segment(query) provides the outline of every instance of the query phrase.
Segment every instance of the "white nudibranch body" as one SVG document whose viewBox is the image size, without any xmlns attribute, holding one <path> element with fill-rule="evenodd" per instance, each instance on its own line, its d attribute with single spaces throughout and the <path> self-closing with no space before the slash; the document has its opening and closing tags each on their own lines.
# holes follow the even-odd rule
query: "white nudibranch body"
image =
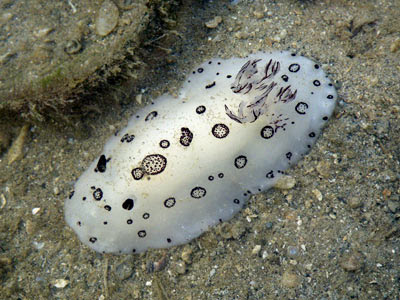
<svg viewBox="0 0 400 300">
<path fill-rule="evenodd" d="M 126 127 L 108 141 L 100 155 L 81 176 L 75 185 L 74 191 L 65 202 L 65 218 L 82 242 L 98 252 L 109 253 L 139 253 L 151 248 L 163 248 L 186 243 L 199 235 L 211 226 L 229 219 L 240 210 L 251 194 L 257 193 L 271 188 L 284 170 L 296 162 L 308 152 L 334 109 L 337 95 L 334 87 L 319 65 L 309 59 L 283 51 L 252 54 L 245 58 L 212 59 L 199 66 L 187 78 L 177 98 L 167 95 L 162 96 L 133 116 Z"/>
</svg>

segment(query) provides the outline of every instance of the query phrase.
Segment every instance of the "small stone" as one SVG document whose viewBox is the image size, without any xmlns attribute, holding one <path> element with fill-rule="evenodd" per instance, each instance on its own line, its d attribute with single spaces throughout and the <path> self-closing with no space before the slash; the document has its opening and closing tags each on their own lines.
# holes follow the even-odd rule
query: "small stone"
<svg viewBox="0 0 400 300">
<path fill-rule="evenodd" d="M 284 190 L 292 189 L 295 186 L 296 182 L 295 178 L 294 178 L 291 176 L 285 175 L 278 179 L 279 180 L 275 183 L 274 188 Z"/>
<path fill-rule="evenodd" d="M 396 201 L 389 200 L 387 205 L 389 209 L 392 213 L 396 213 L 397 209 L 400 207 L 400 203 Z"/>
<path fill-rule="evenodd" d="M 210 278 L 214 276 L 216 274 L 216 270 L 214 267 L 210 272 L 209 276 Z"/>
<path fill-rule="evenodd" d="M 273 222 L 266 222 L 265 227 L 267 228 L 265 229 L 269 229 L 268 230 L 273 228 Z"/>
<path fill-rule="evenodd" d="M 186 273 L 187 269 L 186 267 L 186 263 L 183 261 L 179 261 L 175 264 L 175 268 L 177 273 L 182 275 Z"/>
<path fill-rule="evenodd" d="M 205 26 L 208 28 L 212 29 L 217 27 L 222 21 L 222 17 L 220 16 L 215 16 L 213 19 L 205 23 Z"/>
<path fill-rule="evenodd" d="M 291 257 L 297 257 L 299 253 L 299 251 L 297 247 L 293 246 L 288 246 L 287 251 L 288 256 Z"/>
<path fill-rule="evenodd" d="M 325 178 L 329 177 L 330 173 L 330 163 L 325 161 L 320 161 L 316 167 L 316 169 L 320 176 L 325 177 Z"/>
<path fill-rule="evenodd" d="M 268 257 L 268 253 L 265 249 L 262 254 L 262 259 L 266 259 Z"/>
<path fill-rule="evenodd" d="M 391 195 L 391 190 L 387 189 L 385 189 L 382 191 L 382 195 L 385 197 L 390 197 Z"/>
<path fill-rule="evenodd" d="M 390 51 L 393 53 L 397 52 L 400 48 L 400 39 L 398 39 L 394 41 L 390 46 Z"/>
<path fill-rule="evenodd" d="M 348 201 L 348 203 L 349 207 L 353 209 L 358 208 L 361 206 L 361 199 L 357 197 L 351 197 Z"/>
<path fill-rule="evenodd" d="M 142 104 L 142 102 L 143 94 L 139 94 L 137 95 L 136 95 L 135 99 L 138 104 Z"/>
<path fill-rule="evenodd" d="M 112 0 L 105 0 L 102 4 L 99 10 L 98 15 L 96 19 L 96 31 L 98 35 L 102 36 L 106 36 L 113 31 L 116 26 L 118 22 L 119 16 L 119 12 L 117 7 Z"/>
<path fill-rule="evenodd" d="M 323 197 L 321 192 L 317 189 L 313 189 L 312 192 L 314 194 L 318 201 L 322 201 Z"/>
<path fill-rule="evenodd" d="M 235 38 L 238 39 L 245 39 L 249 38 L 250 34 L 248 32 L 242 31 L 238 31 L 240 32 L 235 32 L 234 35 Z"/>
<path fill-rule="evenodd" d="M 185 246 L 182 252 L 181 257 L 184 262 L 188 264 L 190 264 L 192 261 L 192 253 L 193 251 L 191 247 L 189 246 Z"/>
<path fill-rule="evenodd" d="M 340 265 L 345 271 L 352 272 L 359 270 L 363 265 L 364 259 L 360 252 L 355 251 L 355 252 L 348 253 L 344 254 L 342 258 L 340 260 Z"/>
<path fill-rule="evenodd" d="M 297 217 L 297 213 L 294 211 L 288 211 L 284 213 L 284 216 L 286 220 L 291 221 L 296 221 Z"/>
<path fill-rule="evenodd" d="M 129 261 L 124 261 L 116 266 L 114 272 L 117 278 L 122 281 L 127 279 L 131 277 L 134 271 L 132 265 Z"/>
<path fill-rule="evenodd" d="M 53 281 L 53 285 L 57 288 L 62 288 L 66 287 L 69 283 L 69 280 L 63 279 L 57 279 Z"/>
<path fill-rule="evenodd" d="M 168 260 L 168 256 L 165 254 L 164 254 L 161 259 L 153 263 L 153 270 L 154 272 L 158 272 L 162 270 L 166 267 Z"/>
<path fill-rule="evenodd" d="M 245 233 L 246 229 L 246 228 L 242 223 L 238 222 L 234 224 L 231 229 L 232 238 L 237 239 L 238 239 Z"/>
<path fill-rule="evenodd" d="M 59 195 L 60 193 L 60 191 L 58 187 L 56 185 L 53 189 L 54 196 L 55 195 Z"/>
<path fill-rule="evenodd" d="M 276 35 L 272 37 L 272 40 L 275 42 L 279 43 L 281 41 L 281 37 L 278 35 Z"/>
<path fill-rule="evenodd" d="M 294 288 L 298 286 L 300 282 L 299 277 L 293 272 L 288 270 L 283 273 L 281 281 L 282 286 L 290 288 Z"/>
<path fill-rule="evenodd" d="M 55 29 L 51 28 L 47 27 L 48 28 L 42 28 L 34 32 L 33 35 L 37 38 L 43 38 L 48 35 L 48 34 L 54 30 Z"/>
<path fill-rule="evenodd" d="M 25 224 L 25 229 L 28 235 L 32 235 L 34 234 L 36 230 L 36 226 L 35 225 L 31 220 L 27 220 Z"/>
<path fill-rule="evenodd" d="M 264 16 L 264 12 L 262 11 L 257 10 L 253 12 L 254 16 L 258 19 L 262 19 Z"/>
<path fill-rule="evenodd" d="M 279 37 L 282 39 L 286 38 L 287 34 L 287 30 L 285 29 L 284 29 L 280 32 Z"/>
<path fill-rule="evenodd" d="M 257 245 L 253 248 L 252 253 L 252 255 L 254 255 L 258 256 L 260 252 L 261 248 L 261 245 Z"/>
<path fill-rule="evenodd" d="M 290 264 L 295 266 L 296 265 L 299 263 L 295 260 L 289 260 L 289 262 Z"/>
</svg>

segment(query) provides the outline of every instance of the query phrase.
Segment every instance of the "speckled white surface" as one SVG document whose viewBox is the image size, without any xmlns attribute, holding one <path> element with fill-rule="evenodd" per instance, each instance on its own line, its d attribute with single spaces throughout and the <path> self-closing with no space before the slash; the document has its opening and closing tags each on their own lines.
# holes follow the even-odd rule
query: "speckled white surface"
<svg viewBox="0 0 400 300">
<path fill-rule="evenodd" d="M 297 161 L 309 150 L 334 109 L 337 96 L 335 89 L 319 65 L 307 58 L 283 51 L 252 54 L 247 58 L 212 59 L 203 63 L 188 76 L 177 98 L 167 95 L 162 96 L 133 116 L 127 126 L 107 142 L 100 156 L 79 179 L 71 196 L 65 203 L 65 215 L 67 223 L 73 228 L 83 243 L 100 252 L 110 253 L 138 253 L 151 248 L 162 248 L 185 243 L 198 236 L 211 226 L 230 218 L 239 211 L 250 195 L 271 188 L 284 170 Z"/>
</svg>

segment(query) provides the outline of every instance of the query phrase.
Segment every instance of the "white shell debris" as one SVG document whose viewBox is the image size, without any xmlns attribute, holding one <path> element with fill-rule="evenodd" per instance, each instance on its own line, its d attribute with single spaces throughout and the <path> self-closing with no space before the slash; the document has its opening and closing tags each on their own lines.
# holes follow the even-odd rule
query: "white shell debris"
<svg viewBox="0 0 400 300">
<path fill-rule="evenodd" d="M 35 215 L 39 212 L 41 208 L 40 207 L 36 207 L 32 209 L 32 214 Z"/>
</svg>

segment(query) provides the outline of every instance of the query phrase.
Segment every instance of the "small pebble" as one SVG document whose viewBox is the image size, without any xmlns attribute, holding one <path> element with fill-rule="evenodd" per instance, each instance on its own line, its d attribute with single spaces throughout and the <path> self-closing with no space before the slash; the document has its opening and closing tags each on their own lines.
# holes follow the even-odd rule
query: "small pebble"
<svg viewBox="0 0 400 300">
<path fill-rule="evenodd" d="M 69 281 L 65 279 L 57 279 L 53 281 L 53 285 L 57 288 L 62 288 L 66 287 L 69 283 Z"/>
<path fill-rule="evenodd" d="M 265 227 L 267 228 L 265 229 L 269 229 L 268 230 L 273 228 L 273 222 L 266 222 Z"/>
<path fill-rule="evenodd" d="M 59 195 L 60 193 L 60 191 L 58 187 L 56 185 L 53 189 L 54 196 L 55 195 Z"/>
<path fill-rule="evenodd" d="M 326 161 L 320 161 L 316 167 L 317 172 L 323 177 L 328 178 L 330 174 L 330 163 Z"/>
<path fill-rule="evenodd" d="M 295 186 L 296 182 L 295 178 L 294 178 L 291 176 L 285 175 L 278 179 L 279 180 L 275 183 L 274 188 L 284 190 L 292 189 Z"/>
<path fill-rule="evenodd" d="M 288 256 L 290 257 L 294 257 L 298 256 L 298 254 L 299 252 L 297 247 L 293 246 L 288 246 L 287 251 Z"/>
<path fill-rule="evenodd" d="M 400 203 L 396 201 L 389 200 L 387 205 L 389 209 L 392 213 L 396 213 L 396 212 L 399 208 L 400 207 Z"/>
<path fill-rule="evenodd" d="M 215 275 L 216 271 L 216 270 L 214 267 L 210 272 L 209 277 L 213 277 Z"/>
<path fill-rule="evenodd" d="M 390 197 L 391 195 L 391 190 L 387 189 L 385 189 L 382 191 L 382 195 L 385 197 Z"/>
<path fill-rule="evenodd" d="M 166 253 L 165 252 L 161 259 L 155 262 L 154 263 L 154 272 L 158 272 L 162 270 L 166 267 L 168 261 Z"/>
<path fill-rule="evenodd" d="M 37 38 L 42 38 L 46 36 L 55 29 L 48 27 L 45 28 L 43 28 L 38 30 L 33 33 L 33 35 Z"/>
<path fill-rule="evenodd" d="M 361 199 L 357 197 L 351 197 L 348 201 L 348 203 L 349 207 L 353 209 L 358 208 L 361 206 Z"/>
<path fill-rule="evenodd" d="M 285 29 L 284 29 L 280 32 L 279 37 L 282 39 L 286 38 L 287 34 L 287 30 Z"/>
<path fill-rule="evenodd" d="M 297 213 L 294 211 L 288 211 L 286 212 L 285 212 L 284 216 L 286 220 L 291 221 L 296 221 L 297 217 Z"/>
<path fill-rule="evenodd" d="M 31 220 L 27 220 L 25 224 L 25 229 L 28 235 L 32 235 L 34 234 L 36 230 L 36 226 L 34 224 Z"/>
<path fill-rule="evenodd" d="M 119 12 L 117 7 L 112 0 L 105 0 L 102 4 L 99 10 L 98 15 L 96 19 L 96 31 L 98 35 L 102 36 L 106 36 L 113 31 L 116 26 L 118 22 L 119 16 Z"/>
<path fill-rule="evenodd" d="M 261 249 L 261 245 L 257 245 L 253 248 L 252 253 L 252 255 L 257 255 L 258 257 L 258 253 L 259 255 Z"/>
<path fill-rule="evenodd" d="M 300 282 L 299 277 L 293 272 L 288 270 L 283 273 L 281 281 L 282 286 L 290 288 L 294 288 L 298 286 Z"/>
<path fill-rule="evenodd" d="M 266 259 L 268 257 L 268 253 L 265 249 L 262 254 L 262 259 Z"/>
<path fill-rule="evenodd" d="M 127 279 L 131 277 L 134 271 L 132 265 L 130 261 L 125 261 L 117 265 L 114 272 L 117 278 L 122 281 Z"/>
<path fill-rule="evenodd" d="M 182 275 L 186 273 L 187 269 L 186 267 L 186 263 L 183 261 L 179 261 L 175 264 L 175 268 L 177 273 Z"/>
<path fill-rule="evenodd" d="M 136 95 L 135 99 L 138 104 L 142 104 L 142 102 L 143 94 L 139 94 L 137 95 Z"/>
<path fill-rule="evenodd" d="M 317 189 L 313 189 L 312 192 L 314 194 L 318 201 L 322 201 L 323 197 L 321 192 Z"/>
<path fill-rule="evenodd" d="M 192 253 L 193 251 L 191 247 L 189 246 L 185 246 L 182 252 L 181 257 L 183 261 L 189 264 L 192 262 Z"/>
<path fill-rule="evenodd" d="M 220 16 L 215 16 L 213 19 L 205 23 L 205 26 L 208 28 L 212 29 L 217 27 L 222 21 L 222 17 Z"/>
<path fill-rule="evenodd" d="M 363 265 L 364 259 L 360 252 L 352 252 L 350 253 L 345 253 L 340 260 L 340 266 L 346 271 L 353 272 L 359 270 Z"/>
<path fill-rule="evenodd" d="M 290 259 L 289 262 L 290 264 L 295 266 L 296 265 L 299 263 L 295 260 Z"/>
<path fill-rule="evenodd" d="M 253 15 L 258 19 L 262 19 L 264 16 L 264 12 L 259 10 L 257 10 L 253 12 Z"/>
<path fill-rule="evenodd" d="M 398 39 L 394 41 L 390 46 L 390 51 L 393 53 L 397 52 L 400 48 L 400 39 Z"/>
</svg>

